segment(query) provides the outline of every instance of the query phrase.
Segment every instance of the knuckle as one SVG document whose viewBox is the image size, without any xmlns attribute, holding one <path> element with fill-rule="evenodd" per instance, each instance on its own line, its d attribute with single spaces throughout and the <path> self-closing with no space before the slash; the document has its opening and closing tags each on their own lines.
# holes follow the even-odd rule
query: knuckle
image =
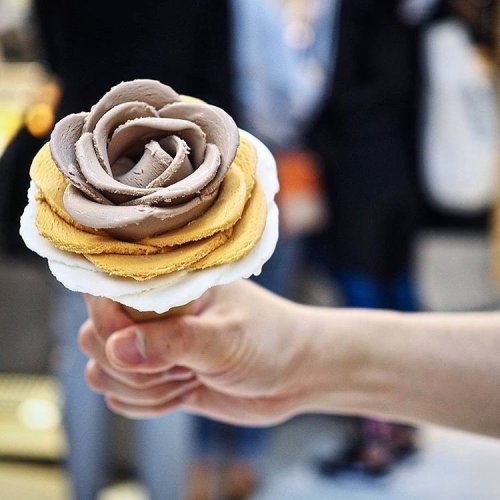
<svg viewBox="0 0 500 500">
<path fill-rule="evenodd" d="M 87 320 L 83 322 L 79 329 L 79 334 L 83 334 L 85 332 L 90 331 L 88 330 L 93 330 L 93 326 L 92 321 L 87 319 Z"/>
<path fill-rule="evenodd" d="M 178 319 L 177 346 L 181 354 L 187 352 L 190 348 L 193 340 L 193 336 L 196 332 L 198 318 L 193 316 L 184 316 Z"/>
<path fill-rule="evenodd" d="M 155 407 L 160 407 L 169 404 L 176 396 L 179 389 L 178 387 L 168 384 L 154 388 L 150 389 L 147 394 L 147 401 L 148 405 Z"/>
<path fill-rule="evenodd" d="M 161 385 L 150 388 L 142 391 L 140 397 L 144 404 L 153 407 L 158 407 L 169 404 L 169 403 L 177 398 L 179 394 L 182 394 L 182 385 L 174 384 L 170 383 L 166 383 Z"/>
<path fill-rule="evenodd" d="M 85 376 L 87 382 L 93 389 L 97 390 L 101 390 L 104 386 L 102 372 L 99 368 L 97 364 L 92 360 L 86 365 Z"/>
<path fill-rule="evenodd" d="M 93 345 L 93 337 L 94 331 L 92 323 L 90 321 L 86 321 L 86 322 L 82 324 L 78 332 L 78 342 L 79 346 L 84 352 L 88 353 L 92 349 Z"/>
<path fill-rule="evenodd" d="M 108 395 L 104 395 L 105 401 L 109 409 L 116 413 L 125 416 L 129 416 L 124 413 L 123 412 L 123 405 L 120 401 L 115 398 Z"/>
<path fill-rule="evenodd" d="M 226 319 L 227 323 L 227 328 L 231 331 L 239 333 L 244 333 L 245 329 L 245 325 L 251 320 L 250 316 L 247 312 L 243 311 L 237 311 L 239 312 L 234 312 L 228 315 Z"/>
<path fill-rule="evenodd" d="M 189 319 L 186 317 L 180 317 L 170 320 L 168 325 L 162 326 L 162 329 L 156 331 L 157 334 L 152 342 L 147 344 L 146 349 L 149 358 L 157 368 L 168 368 L 177 362 L 186 351 L 190 341 L 192 329 Z M 146 335 L 146 339 L 149 337 Z"/>
<path fill-rule="evenodd" d="M 193 406 L 191 407 L 203 408 L 205 401 L 205 392 L 199 388 L 197 390 L 193 390 L 182 396 L 181 400 L 183 404 Z"/>
<path fill-rule="evenodd" d="M 145 400 L 148 405 L 153 407 L 160 405 L 165 402 L 166 399 L 168 399 L 168 392 L 161 389 L 149 389 L 145 396 Z"/>
<path fill-rule="evenodd" d="M 187 335 L 191 335 L 193 331 L 196 327 L 197 323 L 200 319 L 195 316 L 186 315 L 184 316 L 180 316 L 177 320 L 180 329 L 182 333 Z"/>
</svg>

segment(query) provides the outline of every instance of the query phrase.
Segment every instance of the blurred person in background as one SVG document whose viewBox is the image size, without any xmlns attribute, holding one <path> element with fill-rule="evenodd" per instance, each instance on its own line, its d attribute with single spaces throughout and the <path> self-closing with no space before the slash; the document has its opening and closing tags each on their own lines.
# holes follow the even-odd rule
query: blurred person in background
<svg viewBox="0 0 500 500">
<path fill-rule="evenodd" d="M 147 0 L 138 5 L 133 2 L 84 2 L 56 0 L 34 1 L 34 11 L 48 69 L 57 79 L 61 94 L 54 119 L 58 119 L 70 113 L 88 110 L 106 92 L 120 81 L 138 78 L 149 78 L 161 80 L 183 93 L 200 97 L 211 103 L 222 107 L 234 115 L 231 87 L 232 70 L 229 65 L 228 30 L 219 28 L 228 25 L 227 5 L 223 2 L 193 1 L 172 1 L 161 3 Z M 81 500 L 94 499 L 108 478 L 110 454 L 111 415 L 100 398 L 86 387 L 83 377 L 86 361 L 77 348 L 76 337 L 80 325 L 87 315 L 80 294 L 73 293 L 54 283 L 54 328 L 59 344 L 58 368 L 64 395 L 64 424 L 68 442 L 67 465 L 71 480 L 74 498 Z M 181 413 L 152 421 L 139 421 L 135 423 L 134 461 L 140 478 L 147 487 L 152 500 L 182 498 L 189 446 L 188 419 Z M 24 127 L 9 145 L 2 161 L 2 168 L 9 166 L 11 185 L 21 195 L 17 201 L 10 203 L 7 240 L 15 240 L 10 236 L 17 235 L 19 215 L 25 202 L 29 167 L 32 157 L 47 138 L 50 127 L 36 138 L 28 127 Z"/>
<path fill-rule="evenodd" d="M 417 186 L 417 118 L 419 82 L 417 59 L 417 26 L 435 7 L 435 2 L 350 0 L 342 2 L 332 43 L 335 47 L 336 60 L 325 101 L 311 131 L 311 144 L 325 162 L 325 184 L 331 211 L 331 221 L 324 235 L 326 265 L 340 290 L 345 306 L 415 311 L 419 308 L 411 270 L 413 240 L 419 223 L 419 204 Z M 355 465 L 370 474 L 386 474 L 393 461 L 413 451 L 415 447 L 415 432 L 413 428 L 370 419 L 355 419 L 354 435 L 343 453 L 321 463 L 320 471 L 328 476 Z"/>
<path fill-rule="evenodd" d="M 482 112 L 482 104 L 488 96 L 480 95 L 478 104 L 475 92 L 481 94 L 486 91 L 484 81 L 489 79 L 486 75 L 499 65 L 500 59 L 495 51 L 495 33 L 500 25 L 498 21 L 499 1 L 495 0 L 476 1 L 472 0 L 439 0 L 433 14 L 429 28 L 424 34 L 423 57 L 422 55 L 423 71 L 426 78 L 424 89 L 426 99 L 429 94 L 429 83 L 431 97 L 439 98 L 438 90 L 450 93 L 446 85 L 442 85 L 442 79 L 432 77 L 433 67 L 428 61 L 428 41 L 424 38 L 434 29 L 451 21 L 458 24 L 458 29 L 464 28 L 466 36 L 464 44 L 470 47 L 472 53 L 463 54 L 459 52 L 461 68 L 465 75 L 465 83 L 463 76 L 456 77 L 457 72 L 454 68 L 458 63 L 455 57 L 451 60 L 446 74 L 450 81 L 451 90 L 458 95 L 450 98 L 457 100 L 453 117 L 447 117 L 442 120 L 444 132 L 435 139 L 436 143 L 443 142 L 438 154 L 441 155 L 443 163 L 448 156 L 446 148 L 453 148 L 456 143 L 460 155 L 464 147 L 461 143 L 470 139 L 473 145 L 489 134 L 490 121 L 486 116 L 476 117 L 472 114 Z M 422 172 L 423 190 L 423 224 L 428 227 L 458 230 L 473 230 L 485 233 L 490 224 L 490 207 L 486 199 L 480 207 L 468 206 L 466 197 L 463 209 L 461 206 L 463 195 L 460 191 L 456 192 L 452 206 L 445 199 L 440 200 L 432 186 L 425 185 L 425 174 L 429 161 L 424 150 L 420 168 Z M 458 116 L 470 126 L 470 131 L 460 132 L 464 126 L 460 123 L 448 126 L 446 118 L 454 121 L 454 116 Z M 478 183 L 484 182 L 484 160 L 479 160 L 476 179 Z M 460 180 L 461 164 L 450 168 Z M 427 108 L 424 103 L 423 121 L 425 125 Z M 442 104 L 435 113 L 436 117 L 443 108 Z M 453 105 L 452 101 L 447 98 L 445 105 Z M 448 50 L 454 50 L 453 39 Z M 426 144 L 423 138 L 422 142 L 425 149 Z M 469 188 L 474 194 L 474 187 Z M 443 88 L 439 89 L 440 83 Z"/>
</svg>

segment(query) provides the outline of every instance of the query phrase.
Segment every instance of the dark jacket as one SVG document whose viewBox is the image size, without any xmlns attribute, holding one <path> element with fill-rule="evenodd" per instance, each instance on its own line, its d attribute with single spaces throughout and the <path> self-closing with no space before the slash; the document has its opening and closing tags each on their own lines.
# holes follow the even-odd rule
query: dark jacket
<svg viewBox="0 0 500 500">
<path fill-rule="evenodd" d="M 229 58 L 229 17 L 227 1 L 218 0 L 171 0 L 167 1 L 143 0 L 139 2 L 128 0 L 85 1 L 73 0 L 37 0 L 35 6 L 47 52 L 47 59 L 53 72 L 62 78 L 65 92 L 61 114 L 88 109 L 108 89 L 119 82 L 141 77 L 161 80 L 181 93 L 198 96 L 233 112 L 231 77 Z"/>
<path fill-rule="evenodd" d="M 411 239 L 416 226 L 416 120 L 418 81 L 416 58 L 416 32 L 401 21 L 397 11 L 398 2 L 394 0 L 349 0 L 343 2 L 340 11 L 336 69 L 334 78 L 326 100 L 311 133 L 313 147 L 324 158 L 326 185 L 332 212 L 332 223 L 327 233 L 328 252 L 338 266 L 368 273 L 382 279 L 391 279 L 404 270 L 408 264 Z"/>
</svg>

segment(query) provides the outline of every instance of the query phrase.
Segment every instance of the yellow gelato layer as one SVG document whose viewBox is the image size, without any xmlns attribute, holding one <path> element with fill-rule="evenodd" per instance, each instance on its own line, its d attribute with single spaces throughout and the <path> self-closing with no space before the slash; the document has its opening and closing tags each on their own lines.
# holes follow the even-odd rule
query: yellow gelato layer
<svg viewBox="0 0 500 500">
<path fill-rule="evenodd" d="M 231 230 L 224 232 L 220 232 L 208 238 L 179 246 L 173 247 L 162 253 L 151 255 L 129 255 L 107 254 L 94 255 L 86 254 L 85 257 L 97 267 L 109 274 L 123 277 L 132 278 L 139 281 L 150 279 L 159 276 L 183 270 L 189 269 L 191 265 L 206 256 L 225 243 L 230 236 Z"/>
</svg>

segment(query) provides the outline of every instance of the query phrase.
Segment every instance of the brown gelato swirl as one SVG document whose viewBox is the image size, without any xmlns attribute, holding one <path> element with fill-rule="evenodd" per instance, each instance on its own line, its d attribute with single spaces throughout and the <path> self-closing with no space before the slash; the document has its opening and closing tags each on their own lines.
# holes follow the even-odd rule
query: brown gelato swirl
<svg viewBox="0 0 500 500">
<path fill-rule="evenodd" d="M 181 227 L 203 214 L 216 199 L 221 182 L 235 156 L 239 141 L 238 129 L 231 117 L 221 109 L 201 102 L 184 102 L 173 89 L 157 81 L 144 79 L 121 83 L 113 88 L 87 113 L 72 114 L 59 121 L 55 127 L 50 140 L 51 155 L 58 168 L 69 182 L 64 194 L 64 207 L 73 219 L 79 223 L 94 229 L 103 229 L 115 237 L 126 240 L 137 240 Z"/>
</svg>

